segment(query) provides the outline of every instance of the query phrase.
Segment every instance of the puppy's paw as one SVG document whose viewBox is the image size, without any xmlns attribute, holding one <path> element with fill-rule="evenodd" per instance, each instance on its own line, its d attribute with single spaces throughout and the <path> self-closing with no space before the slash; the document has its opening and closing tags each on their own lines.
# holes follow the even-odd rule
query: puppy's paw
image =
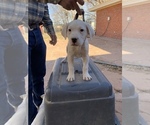
<svg viewBox="0 0 150 125">
<path fill-rule="evenodd" d="M 83 74 L 83 80 L 87 81 L 92 80 L 92 77 L 88 74 L 90 73 L 85 73 L 87 74 Z"/>
<path fill-rule="evenodd" d="M 69 81 L 70 82 L 75 80 L 75 78 L 74 74 L 69 74 L 67 77 L 67 81 Z"/>
</svg>

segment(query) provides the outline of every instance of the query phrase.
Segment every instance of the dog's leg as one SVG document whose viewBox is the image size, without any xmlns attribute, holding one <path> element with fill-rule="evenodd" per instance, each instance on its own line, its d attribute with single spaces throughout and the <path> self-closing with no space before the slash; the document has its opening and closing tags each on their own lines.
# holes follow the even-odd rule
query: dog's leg
<svg viewBox="0 0 150 125">
<path fill-rule="evenodd" d="M 82 68 L 83 74 L 83 80 L 84 80 L 88 81 L 92 79 L 93 78 L 89 75 L 88 71 L 89 59 L 89 58 L 90 57 L 86 56 L 82 58 L 83 60 L 83 70 Z"/>
<path fill-rule="evenodd" d="M 44 97 L 43 100 L 38 110 L 38 112 L 34 120 L 31 125 L 44 125 L 44 124 L 45 120 L 44 122 L 45 118 L 45 114 L 44 103 Z M 44 95 L 43 94 L 43 96 L 44 96 Z"/>
<path fill-rule="evenodd" d="M 67 81 L 74 81 L 75 80 L 74 71 L 74 61 L 73 63 L 74 59 L 73 61 L 74 58 L 72 56 L 68 55 L 67 57 L 68 65 L 68 71 L 69 73 L 67 77 Z"/>
</svg>

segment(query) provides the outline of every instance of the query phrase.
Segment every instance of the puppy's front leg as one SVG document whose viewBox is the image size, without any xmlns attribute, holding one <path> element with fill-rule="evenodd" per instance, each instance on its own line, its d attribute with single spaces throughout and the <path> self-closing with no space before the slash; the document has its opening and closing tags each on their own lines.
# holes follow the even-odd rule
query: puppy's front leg
<svg viewBox="0 0 150 125">
<path fill-rule="evenodd" d="M 74 71 L 74 63 L 73 59 L 75 59 L 73 57 L 68 55 L 67 57 L 68 63 L 68 71 L 69 73 L 67 77 L 67 81 L 71 81 L 75 80 Z"/>
<path fill-rule="evenodd" d="M 89 62 L 89 58 L 90 57 L 86 56 L 84 57 L 83 58 L 83 70 L 82 68 L 83 74 L 83 80 L 84 80 L 88 81 L 92 79 L 93 78 L 89 75 L 88 70 Z"/>
</svg>

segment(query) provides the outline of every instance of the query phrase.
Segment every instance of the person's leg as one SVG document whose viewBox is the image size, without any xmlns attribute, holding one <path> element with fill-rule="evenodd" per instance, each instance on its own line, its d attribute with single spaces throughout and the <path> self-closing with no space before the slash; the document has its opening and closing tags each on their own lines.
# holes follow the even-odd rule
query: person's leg
<svg viewBox="0 0 150 125">
<path fill-rule="evenodd" d="M 8 34 L 6 33 L 8 32 L 0 31 L 0 125 L 4 125 L 7 120 L 13 115 L 14 111 L 14 110 L 10 105 L 7 100 L 6 92 L 7 90 L 6 78 L 5 65 L 4 59 L 5 53 L 6 48 L 10 45 L 12 41 L 10 39 Z"/>
<path fill-rule="evenodd" d="M 21 104 L 22 100 L 21 95 L 25 94 L 25 80 L 24 78 L 27 74 L 27 44 L 24 39 L 21 33 L 18 28 L 14 28 L 16 29 L 9 30 L 8 33 L 9 34 L 12 41 L 12 43 L 10 47 L 6 49 L 5 54 L 5 64 L 7 84 L 7 94 L 9 103 L 13 106 L 17 108 L 18 105 Z"/>
<path fill-rule="evenodd" d="M 34 103 L 39 107 L 42 102 L 41 94 L 42 96 L 44 93 L 44 78 L 46 71 L 46 46 L 41 33 L 40 29 L 38 28 L 39 29 L 35 31 L 34 34 L 36 38 L 36 45 L 32 52 L 31 58 L 32 60 L 31 68 L 32 70 L 33 88 L 33 93 Z"/>
<path fill-rule="evenodd" d="M 32 125 L 31 124 L 35 117 L 37 113 L 37 109 L 33 102 L 33 98 L 32 91 L 33 87 L 32 86 L 32 82 L 31 69 L 29 68 L 29 77 L 28 82 L 29 80 L 28 93 L 28 125 Z M 30 58 L 29 60 L 29 66 L 30 68 Z M 29 53 L 29 59 L 30 57 L 30 51 Z"/>
<path fill-rule="evenodd" d="M 45 61 L 46 59 L 46 46 L 43 39 L 41 32 L 39 28 L 36 29 L 32 31 L 29 31 L 29 73 L 30 77 L 29 88 L 29 94 L 30 100 L 33 97 L 33 100 L 30 101 L 34 101 L 32 102 L 28 102 L 30 103 L 29 106 L 32 107 L 33 107 L 33 103 L 38 107 L 39 107 L 42 102 L 41 94 L 42 96 L 44 93 L 44 78 L 46 71 Z M 29 110 L 29 115 L 30 113 L 30 108 Z M 32 115 L 28 116 L 31 117 L 31 116 Z M 30 122 L 30 117 L 29 120 Z"/>
<path fill-rule="evenodd" d="M 32 74 L 31 69 L 31 57 L 32 49 L 34 48 L 36 41 L 35 42 L 35 37 L 32 31 L 29 31 L 29 40 L 28 55 L 28 63 L 29 65 L 28 70 L 29 76 L 28 83 L 29 81 L 28 90 L 28 100 L 29 98 L 28 103 L 28 125 L 32 125 L 31 124 L 35 117 L 37 113 L 37 109 L 33 102 L 33 97 L 32 93 L 33 89 Z"/>
</svg>

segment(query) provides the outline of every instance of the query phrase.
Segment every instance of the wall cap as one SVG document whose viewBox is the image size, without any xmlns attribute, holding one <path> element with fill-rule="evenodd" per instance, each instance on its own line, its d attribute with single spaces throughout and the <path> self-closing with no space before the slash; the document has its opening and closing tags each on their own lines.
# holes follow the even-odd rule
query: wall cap
<svg viewBox="0 0 150 125">
<path fill-rule="evenodd" d="M 150 3 L 150 0 L 122 0 L 122 6 L 123 8 L 128 7 L 140 5 L 148 3 Z"/>
<path fill-rule="evenodd" d="M 100 10 L 105 8 L 109 8 L 108 7 L 116 5 L 122 2 L 122 0 L 111 0 L 104 2 L 97 5 L 92 8 L 89 9 L 89 11 L 92 11 L 90 12 Z"/>
</svg>

